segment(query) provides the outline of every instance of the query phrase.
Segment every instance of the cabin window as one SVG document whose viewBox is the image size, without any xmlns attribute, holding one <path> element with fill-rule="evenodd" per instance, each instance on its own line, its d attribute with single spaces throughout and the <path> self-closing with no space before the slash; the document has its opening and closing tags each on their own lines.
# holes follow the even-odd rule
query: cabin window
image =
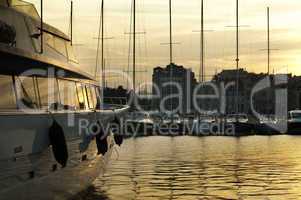
<svg viewBox="0 0 301 200">
<path fill-rule="evenodd" d="M 16 104 L 14 92 L 13 87 L 13 81 L 11 76 L 1 75 L 0 76 L 0 109 L 16 109 Z"/>
<path fill-rule="evenodd" d="M 63 80 L 59 80 L 59 87 L 61 103 L 64 107 L 64 109 L 75 110 L 77 110 L 79 107 L 79 103 L 77 95 L 76 86 L 75 82 L 71 81 Z"/>
<path fill-rule="evenodd" d="M 17 102 L 18 108 L 27 109 L 34 109 L 38 108 L 38 104 L 37 93 L 34 82 L 34 78 L 32 77 L 27 77 L 23 76 L 21 77 L 16 77 L 15 79 L 17 98 Z"/>
<path fill-rule="evenodd" d="M 91 85 L 86 85 L 87 97 L 88 97 L 89 107 L 91 109 L 95 109 L 96 107 L 96 102 L 97 104 L 96 100 L 96 96 L 94 87 L 90 86 Z"/>
<path fill-rule="evenodd" d="M 78 96 L 79 106 L 81 110 L 84 110 L 88 108 L 89 106 L 88 107 L 87 97 L 86 93 L 85 88 L 81 83 L 76 83 L 76 87 Z"/>
<path fill-rule="evenodd" d="M 98 108 L 96 107 L 97 105 L 97 97 L 96 93 L 95 86 L 93 86 L 91 85 L 90 87 L 93 101 L 94 105 L 93 103 L 93 108 Z"/>
<path fill-rule="evenodd" d="M 57 80 L 54 78 L 44 78 L 38 77 L 37 79 L 39 94 L 41 107 L 44 109 L 48 109 L 48 108 L 56 110 L 60 104 L 58 89 Z"/>
<path fill-rule="evenodd" d="M 61 54 L 66 57 L 67 57 L 66 48 L 65 42 L 64 40 L 57 37 L 54 37 L 54 41 L 55 49 Z"/>
<path fill-rule="evenodd" d="M 96 97 L 96 108 L 98 108 L 99 110 L 101 102 L 101 97 L 99 87 L 95 87 Z"/>
</svg>

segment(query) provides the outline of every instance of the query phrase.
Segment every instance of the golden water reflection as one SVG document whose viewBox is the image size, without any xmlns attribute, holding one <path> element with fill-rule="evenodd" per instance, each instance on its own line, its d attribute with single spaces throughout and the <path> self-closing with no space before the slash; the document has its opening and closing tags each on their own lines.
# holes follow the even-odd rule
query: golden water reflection
<svg viewBox="0 0 301 200">
<path fill-rule="evenodd" d="M 277 199 L 281 200 L 294 199 L 301 199 L 301 137 L 291 136 L 275 136 L 271 137 L 257 136 L 239 138 L 225 137 L 185 137 L 150 137 L 130 139 L 119 149 L 119 157 L 116 161 L 117 154 L 113 156 L 112 162 L 105 175 L 96 180 L 93 186 L 94 190 L 85 195 L 84 199 L 95 199 L 95 195 L 99 194 L 99 199 L 123 200 L 138 199 L 144 200 L 153 199 L 181 199 L 185 200 L 196 199 L 255 199 Z"/>
</svg>

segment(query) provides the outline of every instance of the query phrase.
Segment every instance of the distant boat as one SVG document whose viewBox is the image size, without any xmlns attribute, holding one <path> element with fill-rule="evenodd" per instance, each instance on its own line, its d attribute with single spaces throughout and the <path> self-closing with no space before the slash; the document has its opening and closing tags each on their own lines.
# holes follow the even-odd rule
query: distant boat
<svg viewBox="0 0 301 200">
<path fill-rule="evenodd" d="M 155 126 L 156 133 L 160 135 L 169 136 L 180 136 L 184 134 L 184 122 L 178 114 L 175 114 L 171 112 L 166 112 L 168 113 L 161 113 L 161 118 L 162 120 L 156 123 Z"/>
<path fill-rule="evenodd" d="M 251 124 L 248 117 L 246 114 L 242 114 L 238 113 L 240 114 L 233 114 L 227 115 L 226 120 L 226 127 L 224 128 L 229 128 L 229 126 L 233 125 L 235 133 L 234 135 L 237 136 L 241 136 L 250 135 L 254 134 L 254 125 L 252 122 Z"/>
<path fill-rule="evenodd" d="M 154 130 L 154 122 L 149 113 L 145 112 L 133 111 L 135 112 L 130 112 L 126 117 L 125 123 L 126 125 L 126 130 L 128 131 L 128 135 L 135 136 L 145 136 L 153 134 Z"/>
<path fill-rule="evenodd" d="M 301 135 L 301 110 L 293 110 L 288 112 L 288 130 L 287 132 L 288 134 Z"/>
<path fill-rule="evenodd" d="M 236 85 L 235 100 L 235 115 L 232 116 L 236 119 L 232 120 L 227 119 L 228 122 L 225 124 L 227 124 L 234 125 L 235 131 L 235 136 L 243 136 L 252 134 L 253 129 L 254 131 L 254 126 L 248 122 L 247 118 L 245 118 L 246 114 L 244 113 L 239 113 L 239 82 L 240 77 L 239 70 L 239 60 L 240 62 L 239 53 L 239 26 L 239 0 L 236 0 L 236 60 L 235 58 L 236 64 L 236 80 L 235 87 Z M 230 116 L 226 117 L 229 118 L 229 117 Z"/>
<path fill-rule="evenodd" d="M 281 132 L 275 128 L 272 127 L 277 127 L 278 123 L 278 120 L 274 117 L 270 115 L 271 116 L 265 116 L 258 120 L 260 121 L 254 125 L 254 130 L 255 134 L 260 135 L 274 135 L 281 134 Z"/>
<path fill-rule="evenodd" d="M 193 120 L 192 127 L 193 127 L 192 132 L 194 134 L 200 136 L 209 136 L 207 135 L 216 136 L 241 136 L 252 135 L 254 131 L 254 124 L 250 122 L 249 117 L 245 114 L 229 114 L 231 115 L 223 116 L 217 116 L 211 115 L 200 117 L 197 119 Z"/>
<path fill-rule="evenodd" d="M 116 134 L 114 137 L 111 130 L 98 130 L 96 125 L 107 127 L 112 123 L 120 120 L 128 110 L 127 106 L 106 107 L 101 105 L 101 89 L 96 81 L 80 67 L 74 55 L 70 38 L 56 28 L 44 23 L 40 18 L 33 4 L 22 1 L 8 1 L 0 0 L 0 98 L 0 199 L 67 199 L 89 185 L 103 171 L 110 158 L 116 139 L 118 144 L 122 143 Z M 81 121 L 87 122 L 88 129 L 81 129 Z"/>
<path fill-rule="evenodd" d="M 128 133 L 129 135 L 138 136 L 162 135 L 165 136 L 173 136 L 182 135 L 183 131 L 184 123 L 181 119 L 179 115 L 175 114 L 170 114 L 159 112 L 150 111 L 148 112 L 143 112 L 136 111 L 128 113 L 128 114 L 125 121 Z"/>
<path fill-rule="evenodd" d="M 207 117 L 201 116 L 203 117 L 198 116 L 198 117 L 194 119 L 193 118 L 191 123 L 187 123 L 184 125 L 189 125 L 188 130 L 186 130 L 187 135 L 188 134 L 192 134 L 198 136 L 204 136 L 213 135 L 213 131 L 215 130 L 211 130 L 211 127 L 214 122 L 215 124 L 215 120 L 214 118 L 210 116 L 205 116 Z M 190 122 L 189 120 L 188 122 Z M 186 129 L 186 126 L 185 127 Z"/>
</svg>

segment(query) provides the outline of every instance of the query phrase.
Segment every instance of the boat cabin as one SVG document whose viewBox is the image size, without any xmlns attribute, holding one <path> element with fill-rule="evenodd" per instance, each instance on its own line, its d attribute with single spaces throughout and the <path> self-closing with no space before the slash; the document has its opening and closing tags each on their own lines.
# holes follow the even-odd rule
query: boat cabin
<svg viewBox="0 0 301 200">
<path fill-rule="evenodd" d="M 19 0 L 0 0 L 0 56 L 1 60 L 0 65 L 0 111 L 12 111 L 24 109 L 39 110 L 86 110 L 97 109 L 100 104 L 100 89 L 99 85 L 85 70 L 80 68 L 73 51 L 72 42 L 69 37 L 54 27 L 41 22 L 38 12 L 33 4 Z"/>
<path fill-rule="evenodd" d="M 99 86 L 81 80 L 52 77 L 34 76 L 29 76 L 0 74 L 0 111 L 9 111 L 34 109 L 47 110 L 86 110 L 99 108 L 100 102 L 100 90 Z"/>
<path fill-rule="evenodd" d="M 289 111 L 288 114 L 288 120 L 291 121 L 300 121 L 301 123 L 301 110 L 291 110 L 293 111 Z"/>
</svg>

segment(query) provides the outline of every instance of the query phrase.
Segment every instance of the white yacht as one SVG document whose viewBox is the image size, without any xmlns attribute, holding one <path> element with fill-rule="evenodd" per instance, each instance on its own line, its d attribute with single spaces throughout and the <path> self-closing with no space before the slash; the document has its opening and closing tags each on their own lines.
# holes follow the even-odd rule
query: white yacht
<svg viewBox="0 0 301 200">
<path fill-rule="evenodd" d="M 126 117 L 125 124 L 126 122 L 126 129 L 128 133 L 128 136 L 144 136 L 151 135 L 154 131 L 154 120 L 151 118 L 149 113 L 147 112 L 133 111 L 135 112 L 129 112 L 127 116 Z"/>
<path fill-rule="evenodd" d="M 156 132 L 158 132 L 159 135 L 170 136 L 178 136 L 183 135 L 184 131 L 184 122 L 178 114 L 174 114 L 169 112 L 162 113 L 162 112 L 160 113 L 161 117 L 161 121 L 159 121 L 155 124 L 155 128 Z"/>
<path fill-rule="evenodd" d="M 0 135 L 0 199 L 67 199 L 86 187 L 104 170 L 115 144 L 120 144 L 122 139 L 117 135 L 113 135 L 109 128 L 101 130 L 99 127 L 105 127 L 114 122 L 118 122 L 128 110 L 127 106 L 114 107 L 102 106 L 101 97 L 101 89 L 98 83 L 80 67 L 74 55 L 70 38 L 59 30 L 42 22 L 33 4 L 22 1 L 10 0 L 0 0 Z"/>
<path fill-rule="evenodd" d="M 248 123 L 249 119 L 248 121 L 248 116 L 245 114 L 230 114 L 226 116 L 226 121 L 229 123 L 233 123 L 237 122 L 242 123 Z"/>
</svg>

